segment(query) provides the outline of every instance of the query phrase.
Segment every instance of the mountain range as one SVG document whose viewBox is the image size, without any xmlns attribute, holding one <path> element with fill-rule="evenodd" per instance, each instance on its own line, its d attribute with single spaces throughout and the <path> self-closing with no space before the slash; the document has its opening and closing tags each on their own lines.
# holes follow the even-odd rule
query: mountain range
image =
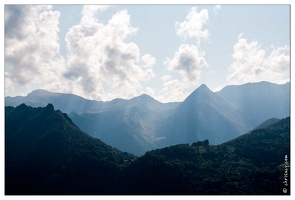
<svg viewBox="0 0 295 200">
<path fill-rule="evenodd" d="M 81 131 L 66 114 L 54 109 L 52 104 L 42 107 L 35 108 L 22 104 L 16 107 L 5 106 L 5 195 L 101 195 L 110 194 L 147 195 L 164 194 L 168 195 L 175 194 L 207 194 L 211 195 L 222 194 L 232 195 L 251 194 L 277 195 L 290 194 L 289 164 L 290 148 L 290 117 L 277 121 L 272 119 L 262 123 L 255 130 L 219 145 L 211 145 L 208 140 L 202 141 L 195 141 L 192 145 L 186 144 L 179 144 L 146 152 L 143 156 L 139 157 L 120 151 Z"/>
<path fill-rule="evenodd" d="M 139 156 L 150 150 L 169 146 L 181 143 L 192 143 L 196 141 L 208 139 L 211 144 L 220 144 L 250 131 L 266 120 L 272 118 L 276 118 L 280 119 L 285 117 L 290 116 L 290 83 L 282 84 L 277 84 L 266 82 L 260 82 L 258 83 L 248 83 L 243 85 L 227 86 L 218 92 L 212 92 L 206 85 L 202 85 L 193 92 L 182 102 L 162 103 L 145 94 L 128 100 L 120 99 L 116 99 L 106 102 L 90 100 L 71 94 L 54 93 L 43 90 L 36 90 L 23 97 L 5 97 L 5 105 L 10 106 L 16 106 L 22 103 L 34 107 L 45 106 L 49 103 L 53 104 L 55 108 L 65 112 L 80 129 L 91 136 L 101 139 L 104 142 L 123 151 L 129 152 Z"/>
<path fill-rule="evenodd" d="M 86 99 L 77 95 L 71 94 L 59 93 L 55 93 L 40 89 L 37 89 L 28 94 L 27 96 L 5 97 L 5 105 L 10 106 L 17 106 L 23 103 L 30 106 L 37 107 L 45 107 L 49 103 L 54 104 L 55 108 L 60 110 L 66 113 L 76 112 L 77 113 L 97 113 L 125 108 L 132 106 L 140 106 L 144 105 L 153 110 L 158 111 L 168 110 L 177 107 L 179 103 L 173 102 L 164 104 L 160 102 L 145 94 L 133 98 L 128 100 L 118 98 L 111 101 L 106 102 Z"/>
</svg>

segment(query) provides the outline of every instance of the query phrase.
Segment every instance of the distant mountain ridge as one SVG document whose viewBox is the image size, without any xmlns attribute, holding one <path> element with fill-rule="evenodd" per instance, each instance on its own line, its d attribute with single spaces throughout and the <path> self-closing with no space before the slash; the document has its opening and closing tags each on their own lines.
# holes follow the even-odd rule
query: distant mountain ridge
<svg viewBox="0 0 295 200">
<path fill-rule="evenodd" d="M 169 116 L 159 129 L 157 129 L 156 134 L 166 139 L 159 142 L 160 147 L 170 146 L 179 143 L 191 143 L 195 141 L 208 139 L 213 144 L 220 144 L 251 130 L 262 122 L 272 117 L 283 118 L 290 115 L 290 83 L 280 85 L 267 82 L 260 82 L 258 83 L 249 83 L 238 86 L 228 86 L 217 92 L 212 92 L 207 86 L 203 84 L 193 92 L 175 109 L 173 114 Z"/>
<path fill-rule="evenodd" d="M 278 118 L 280 119 L 285 117 L 290 116 L 290 82 L 283 84 L 276 84 L 264 81 L 257 83 L 248 83 L 241 85 L 226 86 L 220 91 L 216 93 L 226 99 L 230 102 L 240 108 L 243 112 L 244 116 L 248 119 L 248 123 L 250 123 L 253 127 L 258 125 L 262 122 L 270 118 Z"/>
<path fill-rule="evenodd" d="M 26 97 L 5 97 L 5 105 L 16 106 L 24 102 L 27 105 L 35 107 L 41 107 L 45 106 L 49 103 L 53 104 L 55 108 L 59 109 L 69 115 L 77 126 L 83 131 L 94 137 L 101 139 L 102 141 L 119 149 L 125 151 L 138 155 L 142 155 L 147 151 L 156 148 L 153 142 L 157 139 L 154 133 L 158 121 L 170 114 L 174 108 L 178 106 L 181 103 L 162 103 L 145 94 L 133 98 L 128 100 L 122 99 L 116 99 L 107 102 L 88 100 L 76 95 L 70 94 L 54 93 L 43 90 L 35 90 L 27 95 Z"/>
<path fill-rule="evenodd" d="M 241 111 L 236 107 L 225 99 L 213 92 L 205 85 L 202 85 L 191 94 L 175 109 L 173 114 L 169 116 L 163 124 L 164 125 L 155 132 L 160 136 L 167 138 L 158 143 L 162 147 L 173 145 L 180 143 L 190 143 L 201 140 L 209 139 L 212 144 L 220 144 L 241 134 L 250 128 L 247 124 L 243 124 L 240 122 L 244 121 L 243 116 L 240 115 Z"/>
<path fill-rule="evenodd" d="M 5 100 L 5 105 L 10 106 L 17 106 L 23 103 L 29 106 L 38 107 L 43 107 L 47 105 L 49 103 L 53 104 L 56 108 L 66 113 L 74 111 L 79 112 L 83 112 L 93 110 L 95 111 L 95 107 L 99 107 L 102 102 L 89 100 L 85 99 L 82 97 L 72 94 L 54 93 L 44 90 L 39 89 L 33 91 L 26 96 L 22 97 L 19 96 L 15 98 L 16 97 L 6 97 Z"/>
<path fill-rule="evenodd" d="M 128 107 L 136 105 L 145 105 L 154 110 L 168 110 L 177 107 L 179 103 L 175 102 L 169 103 L 162 103 L 149 96 L 145 94 L 133 98 L 128 100 L 124 99 L 115 99 L 111 101 L 105 101 L 107 102 L 93 100 L 89 100 L 74 94 L 55 93 L 40 89 L 38 89 L 33 91 L 26 96 L 9 97 L 5 97 L 5 105 L 10 106 L 17 106 L 23 103 L 30 106 L 37 107 L 44 107 L 49 103 L 54 104 L 55 108 L 59 109 L 64 112 L 69 113 L 73 112 L 82 113 L 95 113 L 117 109 L 123 107 Z"/>
<path fill-rule="evenodd" d="M 183 102 L 173 103 L 162 103 L 145 94 L 128 100 L 121 99 L 117 99 L 107 102 L 88 100 L 78 96 L 70 94 L 54 93 L 42 90 L 36 90 L 24 97 L 5 97 L 5 105 L 15 106 L 24 103 L 33 107 L 44 106 L 48 103 L 52 103 L 54 107 L 69 114 L 75 124 L 83 131 L 123 151 L 127 151 L 136 155 L 142 155 L 149 150 L 181 143 L 191 143 L 196 141 L 208 139 L 211 144 L 220 144 L 252 130 L 264 121 L 271 118 L 276 118 L 280 119 L 285 117 L 290 116 L 290 83 L 282 84 L 277 84 L 266 82 L 260 82 L 256 83 L 251 83 L 235 86 L 227 86 L 218 92 L 213 92 L 204 84 L 199 87 L 186 98 Z"/>
<path fill-rule="evenodd" d="M 86 132 L 90 135 L 94 137 L 102 139 L 104 142 L 121 150 L 133 153 L 137 155 L 143 155 L 147 151 L 156 147 L 153 143 L 156 138 L 153 133 L 156 124 L 156 120 L 160 117 L 158 114 L 152 111 L 146 106 L 134 106 L 134 107 L 118 109 L 99 113 L 88 113 L 78 114 L 74 112 L 70 113 L 69 115 L 72 119 L 82 130 Z"/>
</svg>

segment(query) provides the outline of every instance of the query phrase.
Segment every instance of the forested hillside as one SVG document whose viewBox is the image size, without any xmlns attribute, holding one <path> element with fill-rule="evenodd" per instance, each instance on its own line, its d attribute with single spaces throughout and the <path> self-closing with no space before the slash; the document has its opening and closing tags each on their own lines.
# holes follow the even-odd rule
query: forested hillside
<svg viewBox="0 0 295 200">
<path fill-rule="evenodd" d="M 139 158 L 128 167 L 126 175 L 129 181 L 131 193 L 148 194 L 248 194 L 283 194 L 283 188 L 288 188 L 283 184 L 285 169 L 285 155 L 290 163 L 290 118 L 286 118 L 264 129 L 258 129 L 225 143 L 218 145 L 209 145 L 209 141 L 197 142 L 191 145 L 187 144 L 181 144 L 148 152 L 143 156 Z"/>
<path fill-rule="evenodd" d="M 17 107 L 5 107 L 5 195 L 23 194 L 149 194 L 275 194 L 282 195 L 284 187 L 289 195 L 290 180 L 287 176 L 288 187 L 283 184 L 286 172 L 290 178 L 290 172 L 288 166 L 290 162 L 290 117 L 286 118 L 264 128 L 258 129 L 220 145 L 210 145 L 210 140 L 198 141 L 191 144 L 180 144 L 147 152 L 144 156 L 138 157 L 120 151 L 80 131 L 67 115 L 59 111 L 55 111 L 51 103 L 44 108 L 33 108 L 23 104 Z"/>
<path fill-rule="evenodd" d="M 5 107 L 5 190 L 6 194 L 111 194 L 119 192 L 121 187 L 120 177 L 122 168 L 127 166 L 131 161 L 135 159 L 133 155 L 119 151 L 105 144 L 98 139 L 93 138 L 79 130 L 72 122 L 68 116 L 59 111 L 55 111 L 51 103 L 44 108 L 33 108 L 23 104 L 15 108 L 11 107 Z"/>
</svg>

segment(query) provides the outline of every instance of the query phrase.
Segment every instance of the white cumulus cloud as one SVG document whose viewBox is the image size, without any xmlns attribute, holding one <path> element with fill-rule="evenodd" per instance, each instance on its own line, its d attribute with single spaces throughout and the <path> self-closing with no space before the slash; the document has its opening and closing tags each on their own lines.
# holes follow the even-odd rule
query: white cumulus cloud
<svg viewBox="0 0 295 200">
<path fill-rule="evenodd" d="M 186 82 L 192 82 L 197 83 L 200 77 L 202 68 L 208 66 L 208 65 L 204 57 L 204 53 L 199 51 L 197 47 L 194 45 L 184 44 L 183 43 L 175 53 L 173 58 L 172 59 L 166 58 L 165 62 L 164 60 L 164 65 L 166 65 L 170 71 L 175 71 L 180 73 Z"/>
<path fill-rule="evenodd" d="M 163 89 L 160 91 L 159 100 L 166 102 L 168 98 L 171 101 L 183 101 L 188 95 L 190 93 L 199 85 L 199 80 L 201 75 L 201 71 L 203 67 L 207 67 L 208 65 L 204 57 L 204 52 L 200 52 L 196 46 L 187 44 L 182 44 L 179 48 L 175 53 L 172 59 L 167 58 L 163 63 L 170 71 L 179 73 L 182 78 L 181 80 L 175 79 L 171 80 L 172 76 L 170 75 L 165 75 L 160 78 L 163 82 Z"/>
<path fill-rule="evenodd" d="M 57 92 L 61 92 L 74 93 L 90 99 L 105 100 L 110 100 L 117 97 L 124 98 L 129 98 L 139 94 L 144 89 L 142 84 L 155 77 L 152 67 L 156 61 L 154 57 L 149 54 L 144 55 L 140 55 L 139 47 L 134 43 L 130 41 L 130 37 L 136 34 L 138 30 L 130 24 L 130 16 L 126 10 L 119 11 L 110 17 L 108 21 L 103 21 L 98 17 L 110 6 L 104 5 L 84 5 L 81 14 L 80 22 L 69 29 L 65 37 L 60 39 L 65 40 L 66 44 L 67 54 L 63 56 L 59 54 L 59 41 L 58 34 L 59 30 L 58 26 L 60 13 L 53 10 L 51 6 L 23 5 L 13 5 L 9 6 L 5 6 L 5 91 L 11 94 L 13 91 L 27 93 L 33 89 L 42 88 Z M 147 90 L 152 93 L 150 89 Z"/>
<path fill-rule="evenodd" d="M 64 74 L 64 77 L 76 83 L 75 88 L 79 88 L 81 95 L 92 98 L 106 100 L 119 97 L 122 98 L 129 98 L 138 94 L 142 88 L 141 81 L 147 81 L 155 76 L 151 68 L 156 59 L 149 54 L 140 57 L 139 47 L 135 43 L 126 41 L 128 38 L 137 33 L 138 29 L 131 26 L 130 21 L 130 16 L 126 10 L 120 11 L 113 15 L 107 23 L 100 22 L 96 13 L 103 11 L 107 7 L 97 7 L 95 8 L 84 6 L 80 23 L 72 27 L 66 35 L 67 48 L 69 52 L 67 62 L 68 67 Z M 141 58 L 144 63 L 143 67 L 139 65 Z"/>
<path fill-rule="evenodd" d="M 156 61 L 155 57 L 153 57 L 149 54 L 144 54 L 146 55 L 142 56 L 142 61 L 144 62 L 144 66 L 142 67 L 148 68 L 152 68 L 153 66 L 156 62 Z"/>
<path fill-rule="evenodd" d="M 11 92 L 16 89 L 22 87 L 28 87 L 38 85 L 52 84 L 52 79 L 57 81 L 60 72 L 59 68 L 64 64 L 64 59 L 60 56 L 59 51 L 58 34 L 59 30 L 58 26 L 60 13 L 57 11 L 53 11 L 51 6 L 21 5 L 6 5 L 5 8 L 5 75 L 5 90 Z"/>
<path fill-rule="evenodd" d="M 186 17 L 186 20 L 182 22 L 176 22 L 176 27 L 177 35 L 180 36 L 185 39 L 188 38 L 195 38 L 199 45 L 201 40 L 207 40 L 209 37 L 209 31 L 203 27 L 207 22 L 209 18 L 208 11 L 207 9 L 203 9 L 198 13 L 196 7 L 192 7 L 190 11 Z"/>
<path fill-rule="evenodd" d="M 290 61 L 289 48 L 288 46 L 278 47 L 271 47 L 272 49 L 269 55 L 266 50 L 262 48 L 260 44 L 256 41 L 248 42 L 246 39 L 239 36 L 239 40 L 234 46 L 234 51 L 232 55 L 233 62 L 229 68 L 229 74 L 227 78 L 230 84 L 241 84 L 249 82 L 268 81 L 278 83 L 289 81 L 290 71 Z"/>
<path fill-rule="evenodd" d="M 163 88 L 160 92 L 160 94 L 157 99 L 162 102 L 167 102 L 168 99 L 169 101 L 170 102 L 180 102 L 184 100 L 187 96 L 188 94 L 189 93 L 185 92 L 186 85 L 184 82 L 177 80 L 179 79 L 173 79 L 175 80 L 171 80 L 164 82 L 163 87 Z"/>
</svg>

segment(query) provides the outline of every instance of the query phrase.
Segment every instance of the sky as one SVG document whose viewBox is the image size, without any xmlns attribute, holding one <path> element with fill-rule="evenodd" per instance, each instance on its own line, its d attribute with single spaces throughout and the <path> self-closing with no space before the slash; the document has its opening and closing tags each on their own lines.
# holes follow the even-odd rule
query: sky
<svg viewBox="0 0 295 200">
<path fill-rule="evenodd" d="M 159 5 L 122 5 L 118 4 L 106 5 L 72 5 L 68 4 L 40 5 L 23 5 L 4 5 L 4 84 L 5 96 L 12 96 L 25 95 L 36 89 L 45 89 L 52 92 L 72 93 L 88 99 L 107 101 L 117 98 L 129 99 L 145 93 L 162 102 L 182 101 L 192 92 L 202 84 L 206 84 L 212 91 L 217 91 L 228 85 L 238 85 L 250 82 L 267 81 L 280 84 L 290 81 L 290 5 L 231 5 L 225 4 L 217 5 L 213 4 Z"/>
</svg>

